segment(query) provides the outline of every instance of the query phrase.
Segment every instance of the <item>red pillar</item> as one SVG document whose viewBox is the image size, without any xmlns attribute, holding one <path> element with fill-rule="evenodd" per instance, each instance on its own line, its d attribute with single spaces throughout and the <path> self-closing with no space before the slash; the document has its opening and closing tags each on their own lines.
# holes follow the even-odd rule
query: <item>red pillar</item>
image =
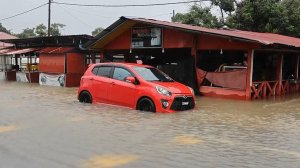
<svg viewBox="0 0 300 168">
<path fill-rule="evenodd" d="M 196 92 L 199 92 L 200 84 L 198 83 L 197 70 L 197 63 L 198 65 L 197 58 L 197 52 L 198 46 L 197 48 L 198 42 L 198 35 L 194 35 L 193 40 L 193 44 L 191 50 L 191 55 L 193 60 L 194 58 L 194 73 L 195 77 L 193 78 L 196 80 L 196 84 L 195 88 L 196 87 L 198 91 Z"/>
<path fill-rule="evenodd" d="M 194 56 L 195 62 L 196 63 L 197 48 L 197 43 L 198 39 L 197 41 L 198 36 L 196 34 L 193 39 L 193 47 L 192 45 L 191 54 L 193 58 Z"/>
<path fill-rule="evenodd" d="M 282 95 L 282 74 L 283 58 L 283 54 L 280 54 L 278 58 L 277 66 L 276 75 L 278 83 L 277 88 L 276 95 Z"/>
<path fill-rule="evenodd" d="M 251 100 L 251 92 L 252 82 L 253 70 L 253 66 L 254 50 L 252 49 L 248 49 L 248 51 L 247 56 L 248 54 L 247 61 L 247 69 L 246 84 L 246 100 Z"/>
</svg>

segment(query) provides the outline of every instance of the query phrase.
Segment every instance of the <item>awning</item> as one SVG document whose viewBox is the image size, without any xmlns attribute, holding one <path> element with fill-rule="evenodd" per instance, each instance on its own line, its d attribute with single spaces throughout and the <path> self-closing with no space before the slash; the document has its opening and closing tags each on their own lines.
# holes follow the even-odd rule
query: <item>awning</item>
<svg viewBox="0 0 300 168">
<path fill-rule="evenodd" d="M 38 53 L 43 54 L 58 54 L 67 53 L 74 50 L 76 48 L 72 47 L 47 47 L 39 51 L 38 52 Z"/>
<path fill-rule="evenodd" d="M 14 49 L 4 49 L 0 50 L 0 55 L 3 55 L 7 53 L 8 52 L 12 51 Z"/>
<path fill-rule="evenodd" d="M 0 56 L 3 55 L 1 56 L 6 55 L 11 55 L 20 54 L 24 54 L 36 51 L 39 49 L 35 48 L 28 48 L 26 49 L 4 49 L 0 50 Z"/>
<path fill-rule="evenodd" d="M 18 49 L 11 51 L 10 51 L 4 54 L 8 55 L 23 54 L 29 53 L 35 51 L 39 50 L 35 48 L 28 48 L 26 49 Z"/>
</svg>

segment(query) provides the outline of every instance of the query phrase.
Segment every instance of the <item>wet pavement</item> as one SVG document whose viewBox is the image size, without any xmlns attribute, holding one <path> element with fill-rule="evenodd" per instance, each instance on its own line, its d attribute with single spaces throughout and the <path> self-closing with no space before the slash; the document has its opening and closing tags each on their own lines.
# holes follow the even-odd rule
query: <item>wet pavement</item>
<svg viewBox="0 0 300 168">
<path fill-rule="evenodd" d="M 65 88 L 41 86 L 34 84 L 1 81 L 0 86 L 0 167 L 7 168 L 73 168 L 120 167 L 125 168 L 158 167 L 183 168 L 188 167 L 203 168 L 228 167 L 239 167 L 254 168 L 261 167 L 280 168 L 285 167 L 298 168 L 300 164 L 300 96 L 296 95 L 274 100 L 264 100 L 249 102 L 199 97 L 197 101 L 196 109 L 172 114 L 165 114 L 141 112 L 125 108 L 99 104 L 80 104 L 76 98 L 76 88 Z"/>
</svg>

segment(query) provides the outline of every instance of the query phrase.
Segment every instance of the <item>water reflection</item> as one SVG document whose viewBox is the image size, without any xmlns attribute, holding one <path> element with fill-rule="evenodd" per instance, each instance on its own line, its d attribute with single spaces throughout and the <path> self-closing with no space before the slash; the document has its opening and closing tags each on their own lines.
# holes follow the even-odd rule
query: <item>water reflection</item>
<svg viewBox="0 0 300 168">
<path fill-rule="evenodd" d="M 91 105 L 78 103 L 76 96 L 77 88 L 46 87 L 33 84 L 10 82 L 0 82 L 0 128 L 11 129 L 11 131 L 0 132 L 0 163 L 6 167 L 55 167 L 90 167 L 94 164 L 110 167 L 239 167 L 300 167 L 300 96 L 296 95 L 278 99 L 263 100 L 250 102 L 198 97 L 196 109 L 172 114 L 156 114 L 144 112 L 139 112 L 130 109 L 100 104 Z"/>
</svg>

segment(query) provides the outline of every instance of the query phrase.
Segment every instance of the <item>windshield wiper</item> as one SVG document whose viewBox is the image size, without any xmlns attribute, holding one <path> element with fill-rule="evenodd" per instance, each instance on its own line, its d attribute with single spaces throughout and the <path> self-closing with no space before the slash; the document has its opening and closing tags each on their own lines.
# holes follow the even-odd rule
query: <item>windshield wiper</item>
<svg viewBox="0 0 300 168">
<path fill-rule="evenodd" d="M 167 80 L 148 80 L 151 82 L 174 82 L 174 80 L 169 79 Z"/>
</svg>

